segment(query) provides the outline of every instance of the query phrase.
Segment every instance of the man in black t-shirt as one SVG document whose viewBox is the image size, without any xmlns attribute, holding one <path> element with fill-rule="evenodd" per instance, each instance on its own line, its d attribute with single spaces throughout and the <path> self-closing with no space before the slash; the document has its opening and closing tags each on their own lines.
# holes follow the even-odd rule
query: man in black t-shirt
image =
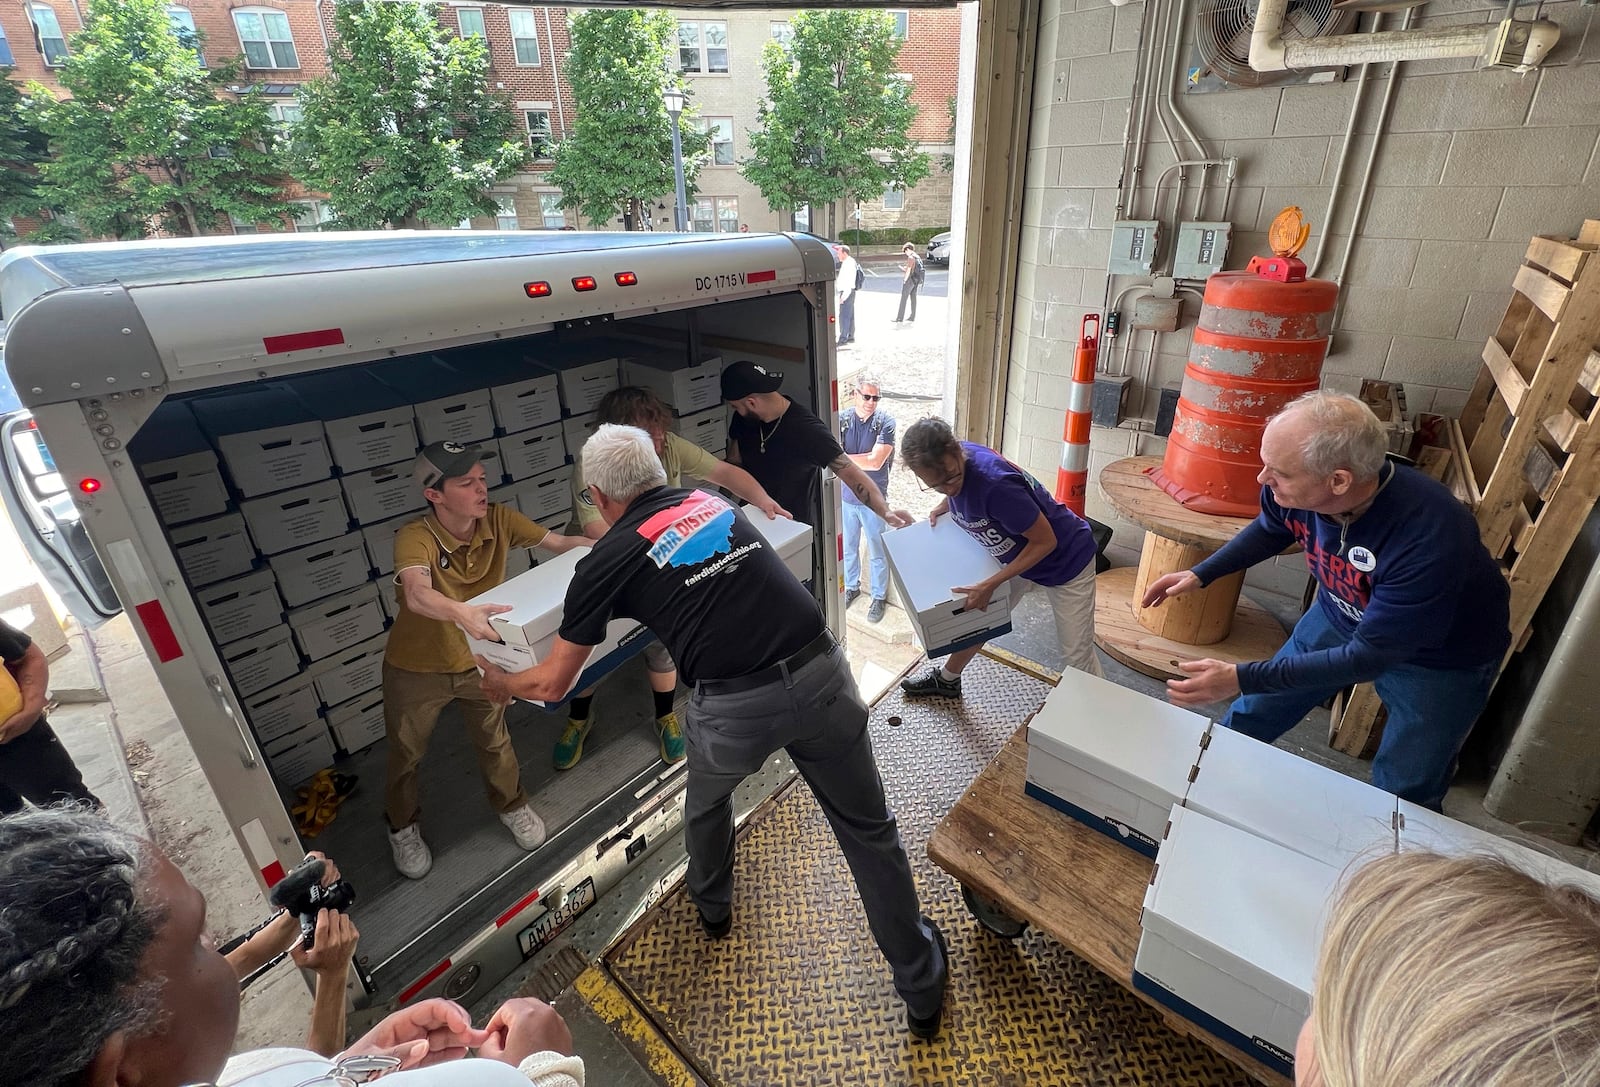
<svg viewBox="0 0 1600 1087">
<path fill-rule="evenodd" d="M 484 691 L 497 702 L 516 697 L 556 701 L 565 696 L 612 618 L 629 618 L 648 626 L 670 650 L 684 681 L 692 687 L 684 728 L 688 768 L 685 820 L 689 861 L 687 886 L 708 937 L 722 938 L 732 925 L 734 840 L 732 791 L 779 747 L 787 751 L 825 813 L 850 866 L 878 946 L 889 963 L 913 1034 L 927 1039 L 938 1032 L 948 970 L 943 935 L 920 911 L 909 863 L 887 803 L 867 732 L 868 714 L 840 648 L 827 630 L 816 603 L 740 511 L 716 494 L 668 487 L 649 434 L 635 427 L 602 425 L 581 451 L 591 498 L 610 528 L 577 566 L 566 596 L 562 625 L 545 661 L 528 670 L 510 675 L 480 657 Z"/>
<path fill-rule="evenodd" d="M 808 409 L 780 392 L 784 375 L 744 360 L 728 365 L 721 374 L 722 396 L 738 414 L 730 423 L 728 460 L 745 468 L 781 506 L 806 523 L 817 525 L 820 508 L 820 469 L 830 468 L 861 502 L 893 527 L 903 527 L 914 522 L 908 512 L 888 510 L 882 491 L 865 472 L 846 455 L 830 427 Z"/>
<path fill-rule="evenodd" d="M 78 768 L 50 726 L 43 712 L 47 700 L 48 662 L 44 654 L 27 635 L 0 620 L 0 655 L 20 695 L 21 707 L 0 723 L 0 815 L 22 810 L 26 801 L 41 807 L 65 801 L 84 801 L 99 806 L 99 800 L 86 788 Z"/>
</svg>

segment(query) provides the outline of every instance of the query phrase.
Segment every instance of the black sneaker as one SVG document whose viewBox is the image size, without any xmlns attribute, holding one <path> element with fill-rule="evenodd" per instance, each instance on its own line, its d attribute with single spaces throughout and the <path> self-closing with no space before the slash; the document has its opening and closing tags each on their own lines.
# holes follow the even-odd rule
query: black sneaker
<svg viewBox="0 0 1600 1087">
<path fill-rule="evenodd" d="M 931 1040 L 937 1037 L 940 1031 L 943 1006 L 943 994 L 941 994 L 941 1003 L 931 1016 L 921 1017 L 913 1014 L 907 1008 L 907 1026 L 910 1033 L 915 1037 L 922 1040 Z M 944 992 L 948 993 L 950 962 L 947 943 L 941 929 L 929 918 L 924 915 L 921 919 L 931 927 L 945 966 L 946 978 Z"/>
<path fill-rule="evenodd" d="M 697 914 L 700 925 L 706 936 L 713 940 L 720 940 L 727 936 L 731 930 L 732 921 L 731 914 L 727 917 L 718 922 L 712 922 L 697 908 Z"/>
<path fill-rule="evenodd" d="M 847 610 L 861 595 L 859 588 L 853 588 L 845 590 L 844 601 L 844 606 Z"/>
<path fill-rule="evenodd" d="M 949 682 L 940 675 L 939 669 L 935 667 L 930 669 L 924 676 L 918 679 L 907 679 L 902 681 L 901 686 L 905 694 L 916 697 L 935 697 L 958 699 L 962 697 L 961 680 L 959 676 Z"/>
<path fill-rule="evenodd" d="M 882 620 L 886 613 L 886 599 L 882 598 L 876 598 L 871 601 L 866 619 L 870 623 L 876 623 Z"/>
</svg>

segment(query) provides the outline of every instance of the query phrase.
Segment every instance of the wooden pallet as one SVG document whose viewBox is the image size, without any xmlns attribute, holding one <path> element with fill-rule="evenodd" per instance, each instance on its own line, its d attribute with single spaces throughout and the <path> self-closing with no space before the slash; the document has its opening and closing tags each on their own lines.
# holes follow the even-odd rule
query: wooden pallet
<svg viewBox="0 0 1600 1087">
<path fill-rule="evenodd" d="M 1600 220 L 1589 220 L 1577 239 L 1534 236 L 1513 281 L 1513 295 L 1503 320 L 1482 351 L 1484 365 L 1459 419 L 1451 428 L 1450 485 L 1475 513 L 1483 543 L 1504 568 L 1511 586 L 1510 617 L 1514 653 L 1526 644 L 1533 616 L 1600 493 Z M 1336 706 L 1329 744 L 1344 752 L 1361 756 L 1376 747 L 1382 705 L 1366 684 Z"/>
</svg>

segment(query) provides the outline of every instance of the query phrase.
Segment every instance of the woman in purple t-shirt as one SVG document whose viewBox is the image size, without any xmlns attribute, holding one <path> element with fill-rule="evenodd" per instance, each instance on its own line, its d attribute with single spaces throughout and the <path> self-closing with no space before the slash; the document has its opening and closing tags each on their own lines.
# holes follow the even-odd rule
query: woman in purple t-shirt
<svg viewBox="0 0 1600 1087">
<path fill-rule="evenodd" d="M 985 608 L 998 586 L 1013 578 L 1013 597 L 1038 587 L 1050 602 L 1066 666 L 1102 675 L 1093 644 L 1095 588 L 1095 546 L 1088 523 L 1055 500 L 1036 479 L 988 447 L 958 440 L 946 422 L 930 417 L 912 425 L 901 442 L 901 455 L 925 487 L 947 496 L 930 513 L 930 522 L 947 514 L 1001 563 L 1001 570 L 980 584 L 952 588 L 966 595 L 966 608 Z M 901 682 L 907 695 L 960 698 L 960 673 L 982 648 L 981 644 L 951 654 L 943 666 L 931 668 L 925 676 Z"/>
</svg>

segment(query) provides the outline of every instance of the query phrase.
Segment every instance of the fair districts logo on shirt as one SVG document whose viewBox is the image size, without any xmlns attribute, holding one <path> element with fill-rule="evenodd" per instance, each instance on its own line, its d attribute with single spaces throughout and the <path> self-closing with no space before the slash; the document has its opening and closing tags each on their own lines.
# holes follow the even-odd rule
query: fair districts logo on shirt
<svg viewBox="0 0 1600 1087">
<path fill-rule="evenodd" d="M 1348 557 L 1350 565 L 1362 572 L 1372 572 L 1377 564 L 1376 556 L 1371 550 L 1363 546 L 1358 545 L 1350 549 Z"/>
<path fill-rule="evenodd" d="M 721 498 L 696 490 L 681 503 L 654 515 L 637 528 L 638 533 L 650 543 L 649 556 L 658 568 L 697 565 L 729 550 L 735 517 L 733 507 Z"/>
</svg>

